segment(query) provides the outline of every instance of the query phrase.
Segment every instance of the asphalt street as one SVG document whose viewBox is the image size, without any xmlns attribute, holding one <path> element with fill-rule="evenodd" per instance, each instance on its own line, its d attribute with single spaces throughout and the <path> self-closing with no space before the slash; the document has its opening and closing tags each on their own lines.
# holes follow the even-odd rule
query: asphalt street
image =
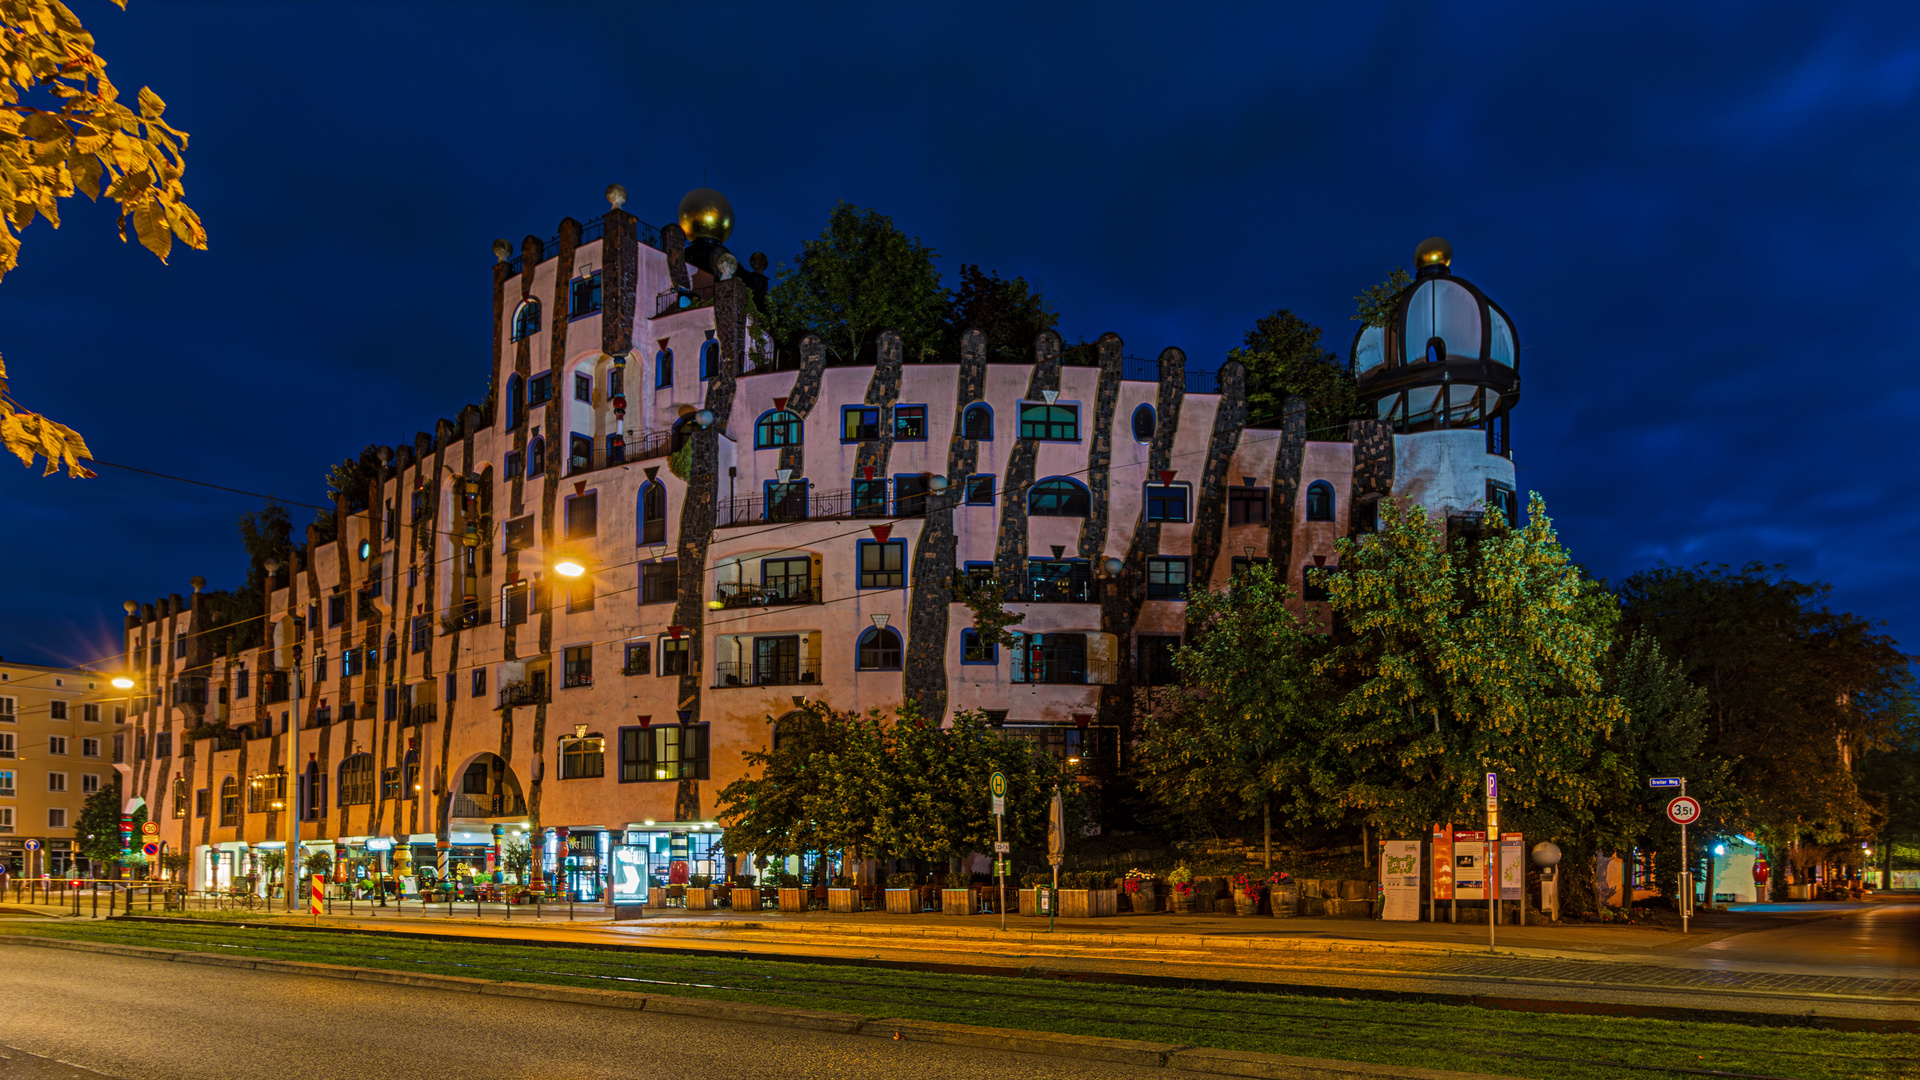
<svg viewBox="0 0 1920 1080">
<path fill-rule="evenodd" d="M 0 1063 L 0 1079 L 76 1080 L 83 1075 L 54 1062 L 125 1080 L 316 1080 L 323 1078 L 484 1076 L 492 1080 L 565 1077 L 569 1080 L 626 1079 L 638 1075 L 795 1078 L 799 1080 L 900 1076 L 993 1079 L 1165 1077 L 1164 1070 L 711 1020 L 587 1006 L 32 948 L 11 948 L 0 976 L 0 1045 L 50 1060 Z"/>
</svg>

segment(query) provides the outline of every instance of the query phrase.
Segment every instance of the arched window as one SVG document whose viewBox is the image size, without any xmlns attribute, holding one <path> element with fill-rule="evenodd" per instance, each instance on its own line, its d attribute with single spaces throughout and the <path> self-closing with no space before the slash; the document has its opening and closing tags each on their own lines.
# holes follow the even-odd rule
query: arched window
<svg viewBox="0 0 1920 1080">
<path fill-rule="evenodd" d="M 527 451 L 528 457 L 527 477 L 531 478 L 543 475 L 546 467 L 544 437 L 536 436 L 529 442 Z"/>
<path fill-rule="evenodd" d="M 699 430 L 697 418 L 697 413 L 690 413 L 674 423 L 671 429 L 670 446 L 670 452 L 678 452 L 690 439 L 695 432 Z"/>
<path fill-rule="evenodd" d="M 667 507 L 666 485 L 656 479 L 643 484 L 639 493 L 640 515 L 640 544 L 657 544 L 665 542 Z"/>
<path fill-rule="evenodd" d="M 1153 406 L 1143 403 L 1136 408 L 1132 415 L 1132 429 L 1135 440 L 1143 443 L 1150 442 L 1156 432 L 1156 416 Z"/>
<path fill-rule="evenodd" d="M 360 753 L 348 756 L 339 767 L 336 806 L 367 805 L 373 803 L 374 787 L 374 775 L 372 754 Z"/>
<path fill-rule="evenodd" d="M 310 762 L 303 775 L 298 795 L 301 820 L 311 821 L 324 819 L 326 811 L 326 801 L 325 782 L 317 762 Z"/>
<path fill-rule="evenodd" d="M 521 376 L 516 373 L 509 376 L 507 383 L 507 415 L 506 426 L 510 429 L 518 427 L 523 421 L 525 412 L 525 387 Z"/>
<path fill-rule="evenodd" d="M 673 360 L 673 354 L 671 349 L 662 348 L 656 355 L 656 388 L 671 387 L 674 381 Z"/>
<path fill-rule="evenodd" d="M 1444 362 L 1447 358 L 1447 347 L 1444 339 L 1438 336 L 1434 336 L 1429 339 L 1426 346 L 1426 360 L 1431 363 Z"/>
<path fill-rule="evenodd" d="M 1334 520 L 1334 490 L 1331 484 L 1325 481 L 1315 481 L 1308 488 L 1306 501 L 1307 521 L 1325 521 L 1330 522 Z"/>
<path fill-rule="evenodd" d="M 1086 517 L 1091 511 L 1091 498 L 1089 490 L 1079 482 L 1069 478 L 1058 477 L 1037 482 L 1029 492 L 1029 514 L 1033 516 L 1063 516 Z"/>
<path fill-rule="evenodd" d="M 861 670 L 900 670 L 902 666 L 902 644 L 898 632 L 890 628 L 875 627 L 869 629 L 858 638 L 857 657 L 857 667 Z"/>
<path fill-rule="evenodd" d="M 794 412 L 783 409 L 770 411 L 762 415 L 756 423 L 755 432 L 755 449 L 798 445 L 802 444 L 802 426 L 800 417 Z"/>
<path fill-rule="evenodd" d="M 177 818 L 184 818 L 188 816 L 188 784 L 185 776 L 177 776 L 173 779 L 171 788 L 172 802 L 172 817 Z"/>
<path fill-rule="evenodd" d="M 237 825 L 239 813 L 239 788 L 236 776 L 229 775 L 223 780 L 220 788 L 219 823 L 223 826 Z"/>
<path fill-rule="evenodd" d="M 993 413 L 991 407 L 983 402 L 977 402 L 967 407 L 963 415 L 962 428 L 962 438 L 976 440 L 993 440 Z"/>
<path fill-rule="evenodd" d="M 514 314 L 512 337 L 513 341 L 519 341 L 541 329 L 541 308 L 538 301 L 530 299 L 521 303 Z"/>
<path fill-rule="evenodd" d="M 713 373 L 718 368 L 718 343 L 710 340 L 702 348 L 700 359 L 700 380 L 705 381 L 711 378 Z"/>
</svg>

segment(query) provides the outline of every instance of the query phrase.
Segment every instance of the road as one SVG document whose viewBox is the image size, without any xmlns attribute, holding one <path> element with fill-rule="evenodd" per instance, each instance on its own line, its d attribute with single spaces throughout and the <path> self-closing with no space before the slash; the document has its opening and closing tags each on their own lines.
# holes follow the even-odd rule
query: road
<svg viewBox="0 0 1920 1080">
<path fill-rule="evenodd" d="M 1758 966 L 1780 970 L 1833 972 L 1836 968 L 1865 975 L 1898 979 L 1920 979 L 1920 902 L 1882 902 L 1859 908 L 1854 905 L 1833 905 L 1835 916 L 1718 939 L 1687 950 L 1682 956 L 1717 966 Z M 1742 905 L 1741 914 L 1777 911 L 1794 905 Z"/>
<path fill-rule="evenodd" d="M 574 1080 L 627 1080 L 635 1075 L 760 1076 L 817 1080 L 902 1076 L 994 1080 L 1163 1077 L 1163 1070 L 593 1007 L 32 948 L 12 948 L 0 981 L 0 1045 L 125 1080 L 291 1080 L 375 1076 L 564 1077 Z M 76 1080 L 84 1075 L 46 1063 L 0 1064 L 0 1079 Z"/>
</svg>

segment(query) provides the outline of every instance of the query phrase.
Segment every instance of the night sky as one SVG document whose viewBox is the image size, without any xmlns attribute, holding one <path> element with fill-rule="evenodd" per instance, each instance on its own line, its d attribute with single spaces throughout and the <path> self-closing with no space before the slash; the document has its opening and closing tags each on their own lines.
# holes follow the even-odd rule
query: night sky
<svg viewBox="0 0 1920 1080">
<path fill-rule="evenodd" d="M 0 283 L 0 342 L 18 402 L 80 428 L 101 459 L 318 504 L 327 466 L 372 441 L 394 445 L 482 397 L 490 367 L 490 246 L 603 212 L 605 185 L 622 182 L 642 220 L 666 225 L 685 190 L 709 181 L 735 205 L 734 251 L 787 262 L 839 199 L 880 210 L 939 251 L 950 282 L 962 260 L 1038 283 L 1070 342 L 1114 330 L 1136 356 L 1179 345 L 1193 367 L 1215 367 L 1259 314 L 1289 306 L 1320 325 L 1344 356 L 1355 296 L 1437 231 L 1455 245 L 1454 268 L 1513 314 L 1523 346 L 1524 397 L 1513 423 L 1520 487 L 1540 491 L 1575 557 L 1609 578 L 1658 562 L 1775 562 L 1835 585 L 1835 605 L 1884 620 L 1908 648 L 1920 644 L 1920 488 L 1909 454 L 1920 406 L 1909 274 L 1920 251 L 1920 8 L 1840 5 L 1326 5 L 1336 19 L 1167 5 L 829 5 L 807 15 L 794 6 L 192 3 L 71 0 L 125 92 L 151 85 L 191 137 L 186 187 L 212 238 L 208 252 L 176 250 L 169 266 L 116 238 L 111 212 L 80 200 L 26 232 L 21 267 Z M 117 654 L 121 601 L 239 584 L 245 563 L 234 521 L 259 500 L 103 468 L 97 481 L 45 478 L 0 460 L 0 651 L 8 660 L 79 664 Z"/>
</svg>

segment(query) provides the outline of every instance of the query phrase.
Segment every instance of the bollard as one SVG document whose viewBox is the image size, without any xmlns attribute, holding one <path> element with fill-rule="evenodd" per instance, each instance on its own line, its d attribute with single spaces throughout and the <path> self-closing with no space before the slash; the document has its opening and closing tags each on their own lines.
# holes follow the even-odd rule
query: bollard
<svg viewBox="0 0 1920 1080">
<path fill-rule="evenodd" d="M 98 919 L 98 899 L 99 895 L 98 882 L 97 880 L 93 882 L 92 911 L 92 918 Z"/>
</svg>

